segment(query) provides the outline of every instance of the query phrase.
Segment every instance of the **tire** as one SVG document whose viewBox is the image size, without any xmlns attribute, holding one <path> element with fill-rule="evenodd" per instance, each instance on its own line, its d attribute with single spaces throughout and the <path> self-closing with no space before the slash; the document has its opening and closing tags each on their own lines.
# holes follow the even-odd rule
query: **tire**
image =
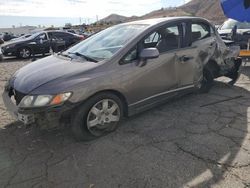
<svg viewBox="0 0 250 188">
<path fill-rule="evenodd" d="M 18 52 L 18 57 L 23 58 L 21 59 L 25 59 L 30 58 L 31 54 L 32 54 L 31 49 L 30 49 L 26 47 L 23 47 L 19 49 Z"/>
<path fill-rule="evenodd" d="M 204 69 L 203 72 L 203 78 L 200 84 L 199 91 L 199 93 L 208 93 L 212 87 L 213 85 L 214 80 L 213 75 L 208 69 Z"/>
<path fill-rule="evenodd" d="M 232 85 L 234 85 L 238 79 L 240 75 L 239 73 L 239 69 L 242 64 L 242 60 L 239 58 L 235 60 L 235 64 L 233 68 L 231 69 L 233 70 L 228 71 L 230 72 L 225 75 L 225 76 L 231 78 L 232 80 L 227 84 Z"/>
<path fill-rule="evenodd" d="M 88 141 L 105 135 L 117 129 L 119 123 L 123 116 L 123 105 L 119 97 L 111 93 L 107 92 L 103 92 L 93 96 L 87 100 L 84 104 L 77 108 L 74 114 L 71 119 L 71 128 L 73 135 L 77 141 Z"/>
</svg>

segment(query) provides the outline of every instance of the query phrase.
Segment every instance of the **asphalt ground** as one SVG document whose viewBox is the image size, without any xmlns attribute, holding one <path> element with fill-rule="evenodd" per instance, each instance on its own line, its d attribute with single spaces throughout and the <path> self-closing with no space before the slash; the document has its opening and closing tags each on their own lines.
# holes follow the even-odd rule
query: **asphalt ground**
<svg viewBox="0 0 250 188">
<path fill-rule="evenodd" d="M 73 139 L 68 126 L 52 131 L 42 131 L 34 127 L 25 127 L 10 116 L 4 107 L 2 99 L 0 99 L 0 187 L 25 188 L 33 187 L 38 188 L 115 188 L 150 188 L 205 187 L 236 188 L 250 187 L 250 113 L 249 109 L 250 103 L 250 67 L 246 66 L 242 68 L 241 76 L 235 85 L 231 86 L 227 84 L 227 79 L 223 78 L 216 81 L 212 90 L 207 94 L 190 94 L 125 120 L 121 124 L 117 131 L 104 137 L 88 142 L 77 142 Z M 23 61 L 16 59 L 5 59 L 0 65 L 0 93 L 2 93 L 4 85 L 10 75 L 24 65 L 31 63 L 31 60 Z"/>
</svg>

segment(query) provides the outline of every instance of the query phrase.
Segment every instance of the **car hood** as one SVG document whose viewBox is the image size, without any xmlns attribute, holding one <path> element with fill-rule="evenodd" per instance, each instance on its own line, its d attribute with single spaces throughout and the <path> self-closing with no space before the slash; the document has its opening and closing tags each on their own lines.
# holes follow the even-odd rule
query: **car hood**
<svg viewBox="0 0 250 188">
<path fill-rule="evenodd" d="M 8 41 L 3 44 L 2 43 L 2 47 L 5 47 L 9 45 L 13 45 L 21 43 L 28 42 L 31 40 L 26 38 L 25 38 L 23 39 L 18 39 L 11 41 L 13 40 Z"/>
<path fill-rule="evenodd" d="M 25 66 L 17 71 L 10 80 L 10 85 L 16 90 L 22 93 L 27 94 L 28 94 L 35 89 L 45 84 L 60 78 L 65 78 L 81 73 L 85 72 L 98 66 L 98 64 L 97 63 L 89 62 L 85 62 L 71 61 L 68 59 L 60 58 L 55 55 L 54 56 L 50 56 L 37 61 Z M 49 91 L 45 92 L 49 93 Z"/>
<path fill-rule="evenodd" d="M 14 45 L 19 43 L 26 42 L 22 40 L 16 40 L 14 41 L 10 41 L 6 42 L 1 46 L 4 47 L 11 45 Z"/>
</svg>

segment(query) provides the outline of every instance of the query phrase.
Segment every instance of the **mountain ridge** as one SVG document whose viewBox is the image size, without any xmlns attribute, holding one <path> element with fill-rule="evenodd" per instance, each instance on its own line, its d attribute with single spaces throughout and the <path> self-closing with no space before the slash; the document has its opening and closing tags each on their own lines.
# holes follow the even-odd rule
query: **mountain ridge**
<svg viewBox="0 0 250 188">
<path fill-rule="evenodd" d="M 205 18 L 209 20 L 215 24 L 219 24 L 223 23 L 226 19 L 226 18 L 223 13 L 219 0 L 208 0 L 204 1 L 198 0 L 193 0 L 181 6 L 172 8 L 162 8 L 158 10 L 153 11 L 141 16 L 137 17 L 138 16 L 127 17 L 117 14 L 112 14 L 100 20 L 99 22 L 107 22 L 105 23 L 111 22 L 115 24 L 118 23 L 137 20 L 140 19 L 146 19 L 163 17 L 184 16 L 196 16 Z"/>
</svg>

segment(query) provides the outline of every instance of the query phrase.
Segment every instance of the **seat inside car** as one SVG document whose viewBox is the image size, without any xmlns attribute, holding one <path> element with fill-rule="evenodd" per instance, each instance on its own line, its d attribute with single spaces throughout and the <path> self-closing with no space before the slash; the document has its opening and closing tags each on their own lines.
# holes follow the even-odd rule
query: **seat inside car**
<svg viewBox="0 0 250 188">
<path fill-rule="evenodd" d="M 161 38 L 159 42 L 157 43 L 156 47 L 159 51 L 161 53 L 171 50 L 176 49 L 179 47 L 179 37 L 173 33 L 161 32 L 160 35 L 161 33 Z"/>
<path fill-rule="evenodd" d="M 197 32 L 192 32 L 192 36 L 191 34 L 192 40 L 190 41 L 194 42 L 201 38 L 201 32 L 199 31 Z"/>
</svg>

